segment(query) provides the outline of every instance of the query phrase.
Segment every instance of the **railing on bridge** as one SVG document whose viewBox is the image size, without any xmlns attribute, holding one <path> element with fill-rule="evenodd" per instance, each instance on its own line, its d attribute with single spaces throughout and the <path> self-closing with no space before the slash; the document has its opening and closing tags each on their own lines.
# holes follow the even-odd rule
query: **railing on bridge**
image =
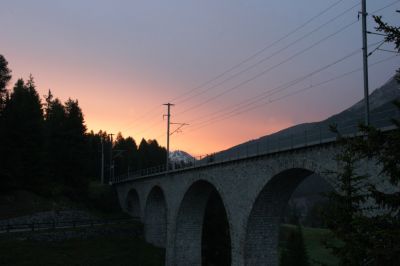
<svg viewBox="0 0 400 266">
<path fill-rule="evenodd" d="M 363 116 L 361 113 L 360 116 L 354 119 L 337 121 L 333 118 L 326 121 L 315 123 L 309 125 L 305 124 L 299 125 L 297 127 L 306 127 L 306 130 L 300 130 L 294 134 L 285 132 L 286 130 L 263 137 L 259 139 L 250 141 L 221 152 L 194 157 L 191 162 L 179 163 L 173 163 L 169 165 L 168 172 L 165 164 L 154 167 L 139 170 L 120 175 L 109 181 L 113 184 L 164 173 L 184 170 L 232 161 L 235 161 L 257 156 L 261 156 L 275 153 L 285 151 L 329 143 L 336 141 L 337 135 L 330 130 L 330 125 L 336 125 L 340 133 L 344 136 L 350 137 L 360 135 L 359 126 L 363 121 Z M 394 127 L 391 120 L 400 118 L 400 111 L 394 107 L 384 111 L 371 113 L 370 120 L 371 125 L 382 130 L 388 130 Z M 296 127 L 291 127 L 290 132 L 296 131 Z"/>
</svg>

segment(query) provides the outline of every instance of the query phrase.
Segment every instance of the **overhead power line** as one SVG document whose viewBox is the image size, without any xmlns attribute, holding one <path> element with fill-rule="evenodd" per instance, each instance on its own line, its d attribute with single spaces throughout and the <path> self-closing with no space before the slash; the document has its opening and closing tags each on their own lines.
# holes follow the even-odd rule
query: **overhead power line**
<svg viewBox="0 0 400 266">
<path fill-rule="evenodd" d="M 160 117 L 160 120 L 154 121 L 156 122 L 149 125 L 149 126 L 142 130 L 136 132 L 137 136 L 138 135 L 142 134 L 148 131 L 156 126 L 157 126 L 163 123 L 162 119 Z"/>
<path fill-rule="evenodd" d="M 188 108 L 178 113 L 177 115 L 180 115 L 196 109 L 234 90 L 238 89 L 244 85 L 268 73 L 278 67 L 286 63 L 303 54 L 322 43 L 336 35 L 342 32 L 358 22 L 358 20 L 355 20 L 336 31 L 323 38 L 318 41 L 287 58 L 279 63 L 274 65 L 255 75 L 250 78 L 243 81 L 238 84 L 223 91 L 213 96 L 198 104 Z"/>
<path fill-rule="evenodd" d="M 280 101 L 286 98 L 300 93 L 311 89 L 317 87 L 327 84 L 334 81 L 345 77 L 358 72 L 362 71 L 363 67 L 361 67 L 345 73 L 329 79 L 313 85 L 310 85 L 298 90 L 279 97 L 264 103 L 252 106 L 244 110 L 239 111 L 225 117 L 221 117 L 218 119 L 214 119 L 210 121 L 206 121 L 191 128 L 186 131 L 187 133 L 195 131 L 215 123 L 220 122 L 239 115 L 253 110 L 259 108 L 263 107 L 274 102 Z M 369 67 L 373 67 L 377 65 L 386 62 L 398 56 L 392 56 L 376 62 L 369 65 Z"/>
<path fill-rule="evenodd" d="M 216 116 L 222 116 L 217 114 L 224 112 L 222 115 L 226 115 L 234 112 L 248 106 L 261 101 L 266 98 L 270 97 L 275 94 L 282 91 L 287 89 L 315 75 L 327 69 L 344 61 L 349 58 L 353 57 L 361 52 L 360 49 L 357 49 L 343 57 L 333 62 L 315 70 L 307 74 L 295 79 L 278 86 L 272 89 L 270 89 L 248 99 L 239 103 L 232 105 L 233 108 L 227 107 L 229 108 L 223 108 L 211 114 L 211 117 Z M 210 116 L 206 116 L 209 120 L 210 120 Z M 197 118 L 193 120 L 198 120 Z M 193 121 L 191 119 L 191 124 Z"/>
<path fill-rule="evenodd" d="M 400 2 L 400 0 L 397 0 L 383 7 L 378 9 L 371 12 L 369 13 L 373 15 L 379 15 L 376 13 L 380 13 L 379 12 L 384 10 Z"/>
<path fill-rule="evenodd" d="M 237 85 L 227 89 L 216 95 L 202 102 L 183 111 L 178 113 L 177 116 L 187 112 L 198 108 L 205 104 L 230 92 L 231 91 L 238 89 L 242 86 L 266 74 L 276 68 L 292 60 L 298 56 L 306 52 L 327 40 L 336 35 L 340 33 L 353 25 L 359 21 L 355 20 L 329 35 L 323 38 L 302 50 L 296 53 L 288 58 L 277 64 L 261 72 L 242 82 Z M 161 124 L 161 122 L 159 121 L 146 129 L 146 130 L 140 132 L 144 132 L 154 127 L 153 126 Z M 353 8 L 358 5 L 355 5 L 348 9 L 343 13 L 341 15 L 347 12 Z M 328 25 L 325 22 L 321 27 Z M 334 18 L 335 19 L 340 16 L 340 15 Z M 321 28 L 319 26 L 317 29 Z"/>
<path fill-rule="evenodd" d="M 199 117 L 199 118 L 191 120 L 191 124 L 193 121 L 200 120 L 204 117 L 207 117 L 207 121 L 211 120 L 216 116 L 218 117 L 224 115 L 228 115 L 236 111 L 253 104 L 262 101 L 262 100 L 271 96 L 277 93 L 287 89 L 329 68 L 342 62 L 347 59 L 356 55 L 362 51 L 359 49 L 357 49 L 352 52 L 341 58 L 332 62 L 332 63 L 328 64 L 323 67 L 319 68 L 314 71 L 295 79 L 278 86 L 272 89 L 263 92 L 259 94 L 248 99 L 230 106 L 231 107 L 225 107 L 209 115 Z M 372 47 L 379 43 L 379 42 L 369 45 Z M 222 112 L 224 114 L 218 114 Z"/>
<path fill-rule="evenodd" d="M 278 44 L 297 32 L 318 18 L 322 16 L 332 9 L 337 6 L 345 0 L 338 0 L 333 3 L 306 21 L 277 40 L 271 43 L 266 45 L 262 48 L 239 62 L 226 70 L 206 81 L 179 95 L 170 100 L 170 102 L 175 102 L 179 99 L 191 93 L 208 85 L 217 80 L 236 69 L 237 69 L 248 62 L 254 59 L 262 53 Z M 163 106 L 160 104 L 149 109 L 145 113 L 145 114 L 135 119 L 135 122 L 129 123 L 129 128 L 133 127 L 130 125 L 135 124 L 140 121 L 147 117 L 151 114 L 155 113 L 156 110 Z"/>
<path fill-rule="evenodd" d="M 283 99 L 290 96 L 312 88 L 318 86 L 320 86 L 333 81 L 344 77 L 354 73 L 362 70 L 362 68 L 358 68 L 358 69 L 348 72 L 344 74 L 328 80 L 305 88 L 297 91 L 293 93 L 290 93 L 287 95 L 282 96 L 269 102 L 274 102 L 278 100 Z M 261 103 L 261 105 L 255 106 L 240 112 L 221 119 L 212 118 L 207 120 L 200 123 L 200 128 L 208 125 L 208 123 L 213 123 L 221 121 L 242 113 L 266 105 Z M 383 7 L 372 12 L 376 13 L 381 11 L 392 6 L 400 1 L 400 0 L 397 0 Z M 387 61 L 396 57 L 390 57 L 368 65 L 372 67 L 376 65 Z M 225 116 L 231 114 L 232 112 L 240 110 L 243 106 L 237 107 L 233 110 L 227 113 L 226 112 L 220 116 Z M 393 51 L 381 49 L 380 42 L 375 43 L 368 46 L 373 46 L 379 44 L 376 50 L 380 50 L 384 51 L 393 52 Z M 289 86 L 281 86 L 277 88 L 283 88 L 284 89 L 288 87 L 293 86 L 293 82 L 289 82 L 290 83 L 285 83 Z M 245 101 L 244 100 L 245 106 L 249 106 L 249 100 L 257 98 L 262 95 L 257 96 L 252 98 Z M 189 129 L 189 132 L 194 131 L 192 127 L 192 130 Z M 304 80 L 301 77 L 298 81 Z M 193 126 L 199 126 L 197 123 Z M 272 95 L 266 95 L 269 97 Z M 294 82 L 297 83 L 296 79 Z M 260 99 L 267 98 L 265 97 Z M 255 102 L 250 102 L 253 103 Z M 219 110 L 222 111 L 224 110 Z"/>
<path fill-rule="evenodd" d="M 126 125 L 125 128 L 125 129 L 129 129 L 132 128 L 137 125 L 137 123 L 145 118 L 147 118 L 150 114 L 157 113 L 154 111 L 158 111 L 159 108 L 161 110 L 162 105 L 158 105 L 153 108 L 150 109 L 142 115 L 135 119 L 135 122 L 131 122 Z M 158 112 L 157 115 L 158 116 L 159 116 Z M 152 116 L 153 118 L 156 116 Z"/>
<path fill-rule="evenodd" d="M 177 103 L 183 103 L 189 100 L 199 96 L 218 87 L 231 80 L 255 68 L 263 63 L 280 54 L 289 48 L 300 42 L 313 34 L 317 32 L 338 19 L 348 13 L 355 8 L 361 4 L 358 3 L 347 9 L 343 12 L 324 23 L 320 25 L 316 28 L 297 39 L 275 52 L 261 59 L 242 70 L 236 73 L 235 73 L 219 82 L 210 87 L 195 94 L 189 97 L 187 97 Z"/>
<path fill-rule="evenodd" d="M 277 44 L 283 41 L 303 28 L 316 19 L 320 17 L 339 4 L 344 0 L 339 0 L 334 3 L 316 15 L 311 18 L 282 37 L 272 43 L 265 46 L 261 49 L 256 52 L 238 63 L 227 70 L 223 72 L 209 80 L 191 89 L 187 92 L 174 98 L 173 101 L 177 102 L 176 101 L 181 98 L 195 91 L 200 89 L 221 78 L 227 74 L 256 58 L 263 53 L 273 47 Z M 179 101 L 179 103 L 187 102 L 187 99 L 200 95 L 198 94 L 190 97 L 183 98 L 185 99 Z M 229 80 L 224 80 L 222 83 L 218 83 L 218 85 L 214 85 L 212 88 L 216 87 Z M 361 5 L 358 3 L 350 9 L 352 9 L 356 6 Z M 245 73 L 248 69 L 246 67 Z M 255 64 L 257 65 L 262 62 Z M 345 14 L 348 10 L 344 12 Z M 338 15 L 342 16 L 343 14 Z M 239 73 L 243 73 L 242 71 Z"/>
<path fill-rule="evenodd" d="M 189 91 L 177 96 L 173 99 L 178 99 L 215 81 L 236 69 L 255 58 L 262 53 L 280 42 L 284 40 L 304 27 L 314 20 L 326 13 L 333 8 L 343 2 L 343 0 L 337 1 L 310 19 L 281 38 L 269 45 L 264 47 L 260 50 L 220 74 L 194 88 Z M 372 12 L 372 13 L 376 13 L 388 8 L 399 2 L 400 0 L 397 0 L 387 5 Z M 331 20 L 343 15 L 359 5 L 359 2 L 337 16 Z M 150 114 L 155 112 L 157 108 L 161 107 L 161 104 L 148 112 L 143 116 L 138 120 L 140 120 L 146 117 Z M 157 125 L 161 124 L 163 121 L 158 121 L 149 127 L 143 130 L 139 132 L 145 132 Z M 378 50 L 385 51 L 387 50 L 379 49 Z M 247 81 L 243 82 L 247 84 Z M 329 23 L 329 21 L 326 23 L 325 24 Z M 202 103 L 201 105 L 206 104 Z M 184 112 L 189 111 L 185 110 Z"/>
</svg>

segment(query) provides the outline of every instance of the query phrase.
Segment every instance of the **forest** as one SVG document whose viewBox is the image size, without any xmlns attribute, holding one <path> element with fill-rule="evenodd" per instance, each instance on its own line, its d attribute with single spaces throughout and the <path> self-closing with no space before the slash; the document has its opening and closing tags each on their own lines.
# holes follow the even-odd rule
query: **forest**
<svg viewBox="0 0 400 266">
<path fill-rule="evenodd" d="M 70 98 L 64 102 L 54 96 L 50 90 L 41 99 L 32 74 L 27 80 L 18 79 L 11 89 L 7 89 L 12 77 L 12 72 L 5 57 L 0 54 L 0 160 L 1 164 L 0 179 L 1 184 L 0 191 L 27 190 L 41 195 L 50 197 L 62 195 L 74 199 L 79 199 L 86 196 L 89 184 L 93 181 L 100 181 L 102 169 L 102 151 L 104 155 L 104 183 L 108 183 L 110 176 L 159 165 L 164 164 L 166 156 L 166 149 L 160 146 L 156 140 L 148 140 L 142 139 L 138 145 L 132 137 L 124 137 L 119 132 L 114 140 L 106 130 L 102 130 L 96 133 L 88 130 L 85 124 L 84 115 L 78 101 Z"/>
</svg>

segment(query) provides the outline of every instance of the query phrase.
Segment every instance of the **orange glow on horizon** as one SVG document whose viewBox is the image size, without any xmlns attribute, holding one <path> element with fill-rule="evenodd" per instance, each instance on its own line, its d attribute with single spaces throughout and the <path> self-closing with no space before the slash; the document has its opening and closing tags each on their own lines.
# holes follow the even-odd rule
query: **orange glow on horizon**
<svg viewBox="0 0 400 266">
<path fill-rule="evenodd" d="M 92 131 L 96 133 L 101 130 L 116 134 L 121 132 L 124 137 L 132 136 L 138 145 L 142 139 L 156 139 L 160 145 L 166 146 L 166 122 L 162 117 L 166 110 L 161 104 L 154 104 L 157 102 L 162 103 L 165 95 L 161 94 L 154 98 L 154 92 L 159 91 L 158 87 L 163 87 L 156 83 L 152 84 L 138 81 L 134 83 L 122 79 L 111 84 L 99 78 L 92 78 L 84 75 L 80 76 L 62 77 L 57 70 L 39 69 L 33 74 L 39 95 L 43 98 L 50 87 L 54 96 L 65 102 L 68 98 L 77 99 L 83 112 L 88 132 Z M 283 117 L 275 118 L 271 117 L 262 123 L 256 118 L 238 122 L 244 118 L 231 119 L 204 127 L 198 130 L 192 131 L 190 127 L 184 128 L 182 133 L 174 134 L 171 138 L 171 150 L 183 150 L 195 156 L 203 155 L 227 149 L 238 144 L 270 134 L 292 125 L 293 122 Z M 131 89 L 123 97 L 113 93 L 112 88 L 122 88 L 130 83 Z M 20 75 L 26 79 L 30 72 L 13 72 L 14 77 L 8 88 L 11 89 L 13 84 Z M 143 110 L 149 110 L 149 106 L 156 107 L 148 116 L 143 115 Z M 179 121 L 190 121 L 191 115 L 179 117 Z M 45 81 L 40 77 L 46 77 Z"/>
<path fill-rule="evenodd" d="M 4 1 L 0 20 L 4 26 L 0 53 L 8 60 L 13 78 L 7 89 L 11 89 L 18 78 L 28 79 L 30 72 L 35 79 L 38 93 L 43 99 L 50 88 L 54 96 L 64 102 L 70 98 L 78 101 L 85 118 L 87 129 L 97 132 L 101 130 L 116 134 L 120 131 L 124 137 L 132 136 L 138 144 L 142 138 L 155 139 L 165 147 L 166 139 L 165 102 L 175 103 L 171 113 L 173 122 L 191 124 L 171 137 L 171 150 L 183 150 L 195 155 L 216 152 L 272 133 L 296 124 L 317 121 L 346 109 L 363 97 L 362 72 L 354 73 L 337 80 L 333 77 L 360 67 L 360 57 L 342 57 L 360 48 L 359 29 L 355 24 L 334 34 L 329 42 L 324 41 L 331 30 L 342 28 L 346 22 L 354 20 L 352 13 L 343 13 L 343 19 L 332 21 L 331 28 L 318 31 L 313 30 L 328 18 L 322 17 L 304 26 L 304 33 L 292 30 L 326 8 L 324 1 L 313 0 L 306 8 L 301 1 L 292 1 L 288 7 L 281 1 L 263 2 L 247 6 L 243 13 L 243 3 L 224 4 L 217 1 L 189 1 L 175 6 L 165 0 L 156 5 L 150 1 L 125 1 L 117 4 L 111 1 L 27 1 L 22 5 L 17 1 Z M 398 60 L 390 60 L 370 71 L 370 89 L 380 87 L 398 68 Z M 382 11 L 390 25 L 398 20 L 391 7 Z M 385 59 L 388 54 L 376 52 L 371 63 Z M 385 5 L 382 1 L 371 1 L 371 11 Z M 273 22 L 290 13 L 277 30 Z M 346 8 L 346 1 L 342 1 L 335 12 Z M 381 36 L 370 36 L 371 43 L 381 40 Z M 325 80 L 333 80 L 321 86 L 316 85 Z M 293 31 L 294 35 L 288 34 L 284 41 L 281 37 Z M 274 47 L 261 49 L 274 42 Z"/>
<path fill-rule="evenodd" d="M 186 133 L 184 129 L 182 133 L 171 135 L 171 150 L 183 150 L 195 156 L 203 155 L 227 149 L 238 144 L 270 134 L 293 125 L 293 122 L 290 121 L 270 119 L 265 125 L 260 124 L 258 127 L 254 127 L 243 132 L 239 132 L 240 124 L 235 121 L 227 121 L 219 126 L 211 125 L 191 132 L 189 127 Z M 115 133 L 121 132 L 124 137 L 132 136 L 138 145 L 142 138 L 149 139 L 156 139 L 160 145 L 165 146 L 166 140 L 166 121 L 159 120 L 161 123 L 154 129 L 146 132 L 140 135 L 135 133 L 134 129 L 128 130 L 120 130 L 120 124 L 125 124 L 124 121 L 109 121 L 107 124 L 101 117 L 95 116 L 85 116 L 88 131 L 92 130 L 96 133 L 100 130 Z M 227 128 L 231 134 L 220 134 L 221 131 L 228 132 Z"/>
</svg>

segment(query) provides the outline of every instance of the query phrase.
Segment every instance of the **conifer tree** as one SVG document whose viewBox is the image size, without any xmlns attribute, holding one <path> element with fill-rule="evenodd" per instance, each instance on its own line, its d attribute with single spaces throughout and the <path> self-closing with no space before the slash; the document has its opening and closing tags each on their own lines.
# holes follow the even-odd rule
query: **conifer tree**
<svg viewBox="0 0 400 266">
<path fill-rule="evenodd" d="M 45 143 L 46 171 L 47 181 L 49 184 L 53 184 L 54 192 L 59 192 L 62 190 L 58 187 L 64 183 L 65 175 L 68 171 L 67 170 L 68 165 L 65 162 L 65 152 L 68 148 L 68 145 L 66 141 L 65 125 L 66 119 L 66 112 L 64 106 L 57 98 L 54 100 L 50 90 L 48 94 L 45 98 L 46 102 L 45 107 Z"/>
<path fill-rule="evenodd" d="M 125 139 L 120 132 L 119 134 L 118 132 L 114 148 L 118 153 L 118 156 L 115 157 L 115 163 L 116 175 L 122 174 L 126 174 L 128 171 L 132 171 L 137 169 L 138 163 L 138 152 L 137 148 L 136 143 L 133 138 L 129 137 Z"/>
<path fill-rule="evenodd" d="M 86 163 L 88 159 L 89 155 L 86 143 L 86 127 L 82 111 L 77 101 L 70 99 L 65 104 L 65 109 L 66 115 L 64 131 L 66 144 L 65 157 L 64 161 L 68 167 L 65 179 L 65 185 L 70 189 L 67 193 L 73 197 L 85 194 L 88 186 L 89 180 L 87 176 L 88 170 Z"/>
<path fill-rule="evenodd" d="M 2 113 L 6 103 L 8 94 L 6 87 L 8 83 L 11 78 L 11 71 L 8 67 L 8 63 L 4 56 L 0 54 L 0 163 L 5 165 L 7 156 L 6 151 L 7 141 L 5 138 L 5 126 Z M 0 181 L 3 185 L 3 189 L 8 189 L 8 182 L 12 179 L 6 172 L 3 168 L 0 172 Z"/>
<path fill-rule="evenodd" d="M 376 204 L 377 211 L 372 215 L 364 217 L 365 222 L 362 224 L 364 231 L 363 233 L 368 236 L 368 241 L 363 241 L 368 243 L 367 256 L 369 262 L 374 265 L 395 265 L 400 259 L 400 161 L 400 121 L 397 119 L 392 119 L 395 128 L 389 132 L 384 132 L 371 126 L 361 126 L 360 128 L 366 137 L 357 139 L 351 143 L 351 147 L 365 160 L 373 159 L 377 166 L 382 168 L 378 178 L 383 178 L 390 187 L 390 189 L 382 189 L 382 187 L 373 183 L 368 184 L 368 190 L 370 197 Z M 395 101 L 394 103 L 400 111 L 400 101 Z"/>
<path fill-rule="evenodd" d="M 7 93 L 6 87 L 11 78 L 11 71 L 8 67 L 8 63 L 4 56 L 0 54 L 0 114 L 1 116 L 1 112 L 4 107 L 5 102 Z"/>
<path fill-rule="evenodd" d="M 149 159 L 148 159 L 150 154 L 149 147 L 148 143 L 147 142 L 143 137 L 140 143 L 138 148 L 139 160 L 139 169 L 143 169 L 151 167 L 150 166 Z"/>
<path fill-rule="evenodd" d="M 330 206 L 324 214 L 327 226 L 333 233 L 336 238 L 342 241 L 344 245 L 337 246 L 328 244 L 328 247 L 333 250 L 333 253 L 340 258 L 341 265 L 362 265 L 364 259 L 365 259 L 367 239 L 363 237 L 363 230 L 365 222 L 363 210 L 363 205 L 366 201 L 368 197 L 366 189 L 367 176 L 356 174 L 356 164 L 360 158 L 358 154 L 354 150 L 351 145 L 352 139 L 340 139 L 344 146 L 343 151 L 337 155 L 336 159 L 338 163 L 339 171 L 335 173 L 337 177 L 337 185 L 336 189 L 328 194 Z"/>
<path fill-rule="evenodd" d="M 338 157 L 338 161 L 344 166 L 342 171 L 339 175 L 340 192 L 334 192 L 330 198 L 332 206 L 326 216 L 328 225 L 336 237 L 345 244 L 341 247 L 332 247 L 340 259 L 342 265 L 397 265 L 400 260 L 400 150 L 400 121 L 392 118 L 394 129 L 388 132 L 384 132 L 372 126 L 361 125 L 360 130 L 364 137 L 350 139 L 342 138 L 344 150 Z M 382 170 L 377 178 L 385 180 L 386 186 L 388 183 L 391 189 L 383 189 L 370 181 L 365 177 L 357 175 L 357 164 L 358 160 L 366 160 L 377 165 Z M 373 16 L 377 24 L 376 31 L 385 32 L 385 42 L 394 42 L 396 49 L 400 53 L 400 28 L 388 25 L 378 16 Z M 395 100 L 394 104 L 400 109 L 400 102 Z M 370 205 L 363 204 L 369 199 Z"/>
<path fill-rule="evenodd" d="M 385 34 L 385 42 L 389 43 L 393 43 L 395 44 L 395 48 L 399 54 L 400 50 L 400 27 L 396 26 L 389 25 L 389 24 L 383 21 L 381 16 L 373 16 L 374 19 L 377 24 L 378 25 L 374 28 L 379 32 L 381 32 Z M 398 73 L 397 78 L 399 82 L 400 80 L 400 69 L 396 72 Z"/>
<path fill-rule="evenodd" d="M 4 172 L 9 178 L 13 186 L 21 187 L 31 189 L 39 189 L 43 177 L 42 168 L 43 155 L 42 151 L 43 143 L 43 115 L 41 101 L 36 91 L 34 81 L 31 75 L 26 85 L 23 80 L 19 79 L 16 83 L 8 101 L 7 102 L 3 112 L 4 138 L 7 140 L 4 149 L 5 155 L 5 167 Z"/>
</svg>

